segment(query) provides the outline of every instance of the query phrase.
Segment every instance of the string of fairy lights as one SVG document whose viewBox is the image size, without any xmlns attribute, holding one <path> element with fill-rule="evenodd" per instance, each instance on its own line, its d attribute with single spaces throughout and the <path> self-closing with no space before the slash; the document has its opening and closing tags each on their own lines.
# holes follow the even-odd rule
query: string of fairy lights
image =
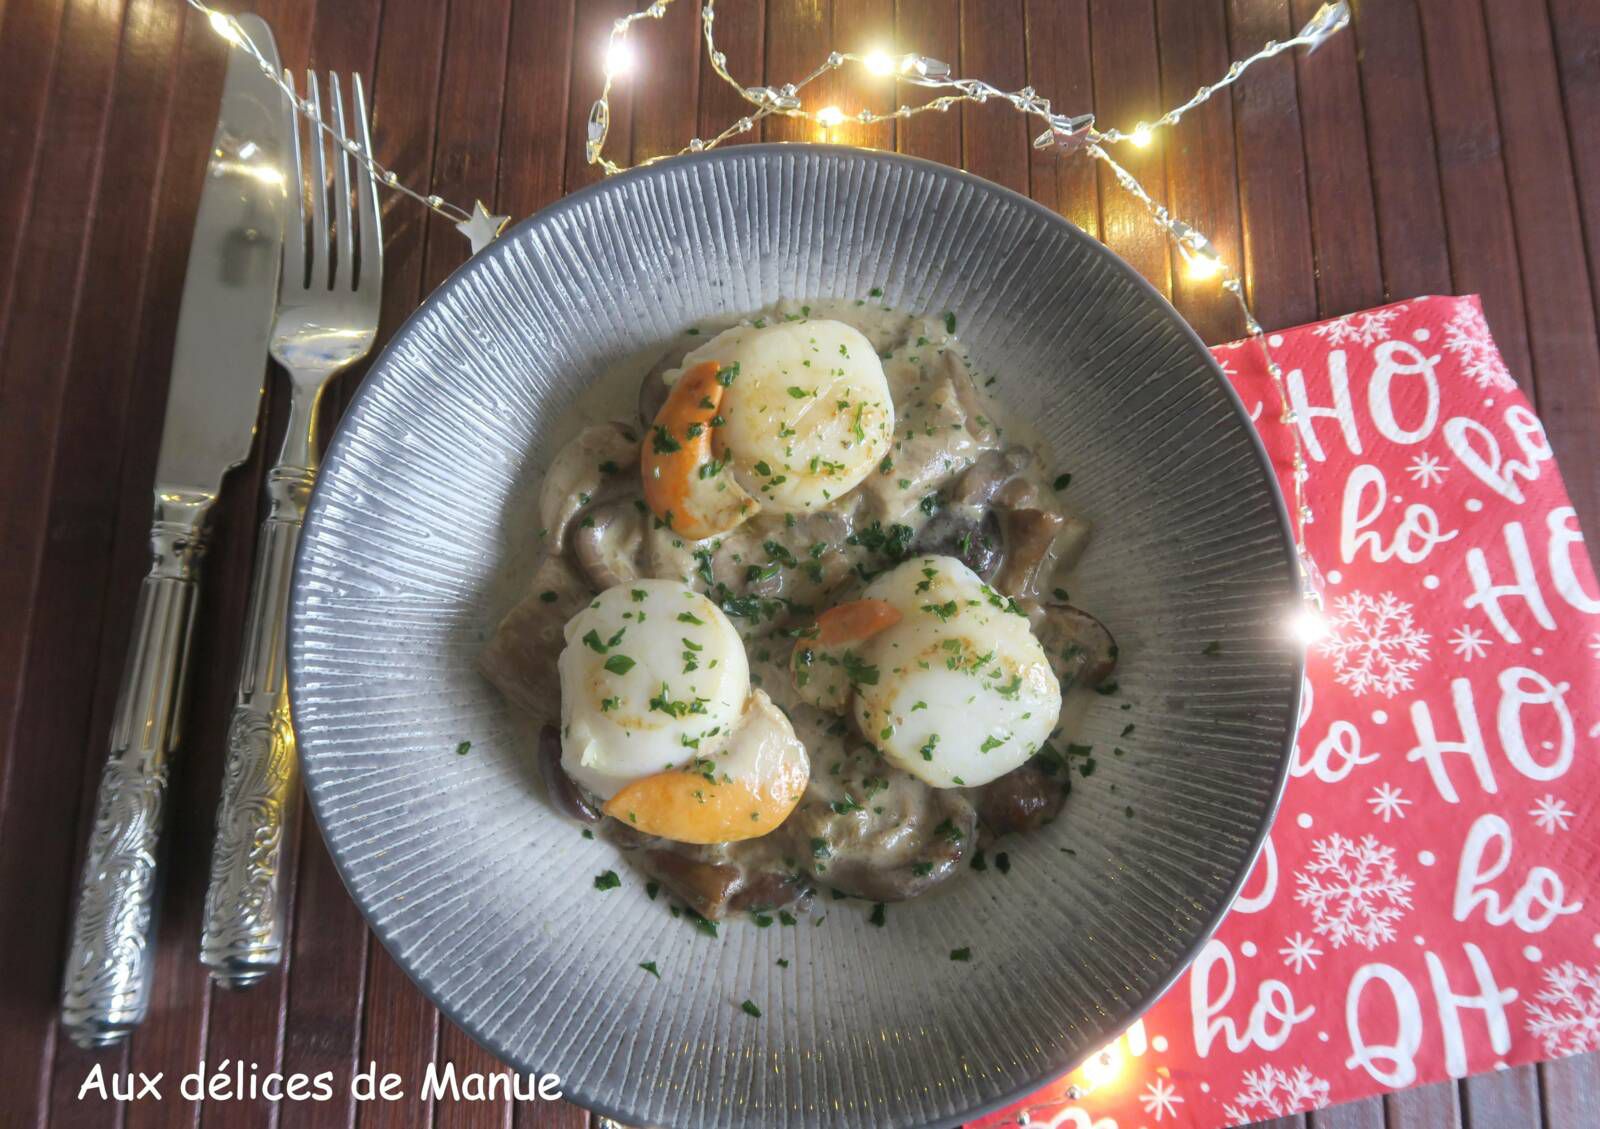
<svg viewBox="0 0 1600 1129">
<path fill-rule="evenodd" d="M 1348 0 L 1325 3 L 1292 38 L 1267 42 L 1251 56 L 1233 62 L 1222 76 L 1153 120 L 1136 122 L 1131 129 L 1100 128 L 1093 113 L 1062 113 L 1030 86 L 1009 91 L 979 79 L 958 77 L 948 63 L 928 56 L 879 47 L 860 53 L 835 51 L 797 80 L 781 85 L 745 85 L 734 76 L 715 38 L 716 0 L 701 0 L 700 15 L 706 59 L 717 77 L 737 92 L 748 110 L 713 136 L 691 138 L 683 148 L 636 161 L 635 168 L 712 148 L 755 129 L 767 117 L 803 120 L 819 127 L 822 140 L 847 124 L 869 125 L 946 111 L 964 104 L 1002 103 L 1046 126 L 1031 143 L 1036 150 L 1056 149 L 1065 157 L 1080 154 L 1104 164 L 1117 184 L 1135 198 L 1174 247 L 1190 279 L 1215 282 L 1237 304 L 1248 339 L 1259 349 L 1277 397 L 1278 419 L 1292 438 L 1291 513 L 1303 598 L 1288 626 L 1307 645 L 1328 633 L 1322 613 L 1322 579 L 1306 547 L 1306 528 L 1314 516 L 1305 494 L 1309 474 L 1301 430 L 1288 394 L 1286 378 L 1262 326 L 1254 316 L 1244 280 L 1200 230 L 1171 214 L 1109 150 L 1118 145 L 1147 148 L 1160 133 L 1242 78 L 1253 65 L 1303 46 L 1308 54 L 1350 24 Z M 199 0 L 186 0 L 225 41 L 247 52 L 289 100 L 293 109 L 372 174 L 376 181 L 448 219 L 472 241 L 474 253 L 500 233 L 509 217 L 491 215 L 480 200 L 472 210 L 408 185 L 359 144 L 325 122 L 312 98 L 299 96 L 289 75 L 270 62 L 236 19 Z M 663 19 L 675 0 L 656 0 L 613 21 L 604 47 L 602 88 L 587 117 L 585 160 L 610 176 L 629 168 L 605 155 L 611 127 L 611 94 L 640 66 L 629 37 L 641 21 Z M 860 70 L 868 81 L 925 90 L 933 95 L 914 104 L 899 102 L 886 112 L 864 108 L 851 114 L 833 104 L 810 106 L 802 94 L 823 76 L 848 68 Z M 1064 1096 L 1074 1100 L 1108 1081 L 1115 1042 L 1091 1058 Z M 1021 1111 L 1018 1124 L 1027 1124 L 1028 1111 Z"/>
</svg>

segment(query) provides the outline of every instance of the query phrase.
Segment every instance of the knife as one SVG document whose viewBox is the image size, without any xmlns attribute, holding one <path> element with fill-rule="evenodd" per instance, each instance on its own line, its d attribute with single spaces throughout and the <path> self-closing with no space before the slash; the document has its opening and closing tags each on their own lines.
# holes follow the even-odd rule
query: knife
<svg viewBox="0 0 1600 1129">
<path fill-rule="evenodd" d="M 140 590 L 70 937 L 62 998 L 62 1026 L 79 1047 L 106 1046 L 122 1040 L 148 1010 L 153 960 L 152 925 L 158 890 L 157 855 L 170 757 L 180 742 L 187 664 L 207 522 L 225 473 L 249 457 L 264 384 L 270 331 L 274 316 L 286 204 L 282 94 L 257 60 L 238 50 L 231 54 L 187 266 L 156 477 L 151 538 L 153 562 Z M 270 28 L 256 16 L 239 16 L 238 22 L 278 73 L 277 54 Z"/>
</svg>

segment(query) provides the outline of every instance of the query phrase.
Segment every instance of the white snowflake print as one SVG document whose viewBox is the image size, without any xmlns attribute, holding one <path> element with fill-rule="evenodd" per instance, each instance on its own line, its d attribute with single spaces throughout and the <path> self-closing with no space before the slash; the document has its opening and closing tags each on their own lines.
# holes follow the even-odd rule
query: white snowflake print
<svg viewBox="0 0 1600 1129">
<path fill-rule="evenodd" d="M 1313 328 L 1314 335 L 1325 339 L 1329 345 L 1335 347 L 1347 344 L 1374 345 L 1389 339 L 1392 333 L 1392 323 L 1404 309 L 1404 304 L 1388 308 L 1352 314 L 1328 321 Z"/>
<path fill-rule="evenodd" d="M 1543 970 L 1545 989 L 1536 995 L 1537 1002 L 1528 1001 L 1529 1015 L 1524 1028 L 1542 1041 L 1543 1054 L 1549 1057 L 1564 1056 L 1600 1050 L 1600 966 L 1586 969 L 1569 960 L 1556 967 Z"/>
<path fill-rule="evenodd" d="M 1360 591 L 1335 598 L 1333 614 L 1328 619 L 1329 636 L 1318 645 L 1320 653 L 1332 659 L 1337 682 L 1348 687 L 1357 698 L 1371 691 L 1392 697 L 1413 687 L 1413 674 L 1430 655 L 1427 646 L 1431 635 L 1416 626 L 1412 617 L 1413 606 L 1386 592 L 1375 598 Z"/>
<path fill-rule="evenodd" d="M 1286 965 L 1291 965 L 1296 973 L 1301 973 L 1307 966 L 1315 971 L 1317 958 L 1323 955 L 1323 950 L 1316 947 L 1315 938 L 1307 938 L 1297 931 L 1292 937 L 1285 938 L 1286 945 L 1278 950 Z"/>
<path fill-rule="evenodd" d="M 1402 789 L 1384 782 L 1373 789 L 1373 795 L 1368 798 L 1367 803 L 1372 807 L 1374 816 L 1380 816 L 1386 824 L 1393 818 L 1405 819 L 1404 807 L 1410 805 L 1413 801 L 1402 798 Z"/>
<path fill-rule="evenodd" d="M 1445 331 L 1444 347 L 1456 356 L 1466 375 L 1482 389 L 1514 390 L 1516 385 L 1492 338 L 1488 324 L 1480 311 L 1471 304 L 1462 303 L 1447 325 Z"/>
<path fill-rule="evenodd" d="M 1564 802 L 1549 794 L 1535 802 L 1535 806 L 1527 813 L 1539 828 L 1553 836 L 1557 830 L 1567 831 L 1567 821 L 1575 814 Z"/>
<path fill-rule="evenodd" d="M 1411 907 L 1414 881 L 1397 870 L 1394 850 L 1369 834 L 1356 841 L 1338 834 L 1313 842 L 1314 859 L 1296 874 L 1296 902 L 1311 908 L 1314 932 L 1326 936 L 1335 950 L 1350 942 L 1371 950 L 1397 936 L 1394 925 Z"/>
<path fill-rule="evenodd" d="M 1424 488 L 1442 484 L 1444 476 L 1451 468 L 1431 454 L 1424 453 L 1418 455 L 1408 464 L 1407 471 L 1411 478 Z"/>
<path fill-rule="evenodd" d="M 1454 654 L 1469 662 L 1475 659 L 1485 657 L 1488 648 L 1491 644 L 1482 631 L 1467 625 L 1463 625 L 1455 630 L 1451 635 L 1449 642 Z"/>
<path fill-rule="evenodd" d="M 1243 1088 L 1224 1108 L 1225 1115 L 1233 1122 L 1247 1122 L 1271 1117 L 1288 1115 L 1305 1109 L 1326 1107 L 1329 1102 L 1330 1082 L 1312 1075 L 1306 1066 L 1296 1066 L 1290 1072 L 1268 1064 L 1256 1071 L 1246 1071 L 1241 1080 Z"/>
<path fill-rule="evenodd" d="M 1167 1115 L 1177 1116 L 1176 1105 L 1183 1103 L 1184 1099 L 1177 1095 L 1175 1085 L 1165 1079 L 1159 1077 L 1146 1086 L 1139 1099 L 1146 1112 L 1159 1122 Z"/>
</svg>

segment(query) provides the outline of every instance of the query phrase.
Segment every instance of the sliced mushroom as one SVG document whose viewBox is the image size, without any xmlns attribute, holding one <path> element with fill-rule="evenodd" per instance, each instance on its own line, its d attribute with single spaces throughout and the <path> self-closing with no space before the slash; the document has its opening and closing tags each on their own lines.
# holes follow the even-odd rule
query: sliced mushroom
<svg viewBox="0 0 1600 1129">
<path fill-rule="evenodd" d="M 643 857 L 647 869 L 694 911 L 707 919 L 717 920 L 729 913 L 779 908 L 800 900 L 806 889 L 796 876 L 770 871 L 758 871 L 750 875 L 737 865 L 694 858 L 682 851 L 664 848 L 647 850 Z"/>
<path fill-rule="evenodd" d="M 1044 647 L 1063 690 L 1075 684 L 1087 687 L 1095 687 L 1111 674 L 1116 665 L 1118 649 L 1114 638 L 1104 624 L 1088 613 L 1070 604 L 1051 603 L 1026 606 L 1035 636 Z"/>
<path fill-rule="evenodd" d="M 601 814 L 582 790 L 566 772 L 561 763 L 562 751 L 559 732 L 555 726 L 547 724 L 541 727 L 538 739 L 538 755 L 542 778 L 550 801 L 561 811 L 584 823 L 593 824 L 600 822 Z"/>
<path fill-rule="evenodd" d="M 631 498 L 589 506 L 567 533 L 569 549 L 575 562 L 598 592 L 620 584 L 632 582 L 644 574 L 645 540 L 649 518 Z"/>
<path fill-rule="evenodd" d="M 564 548 L 571 524 L 576 516 L 586 507 L 638 488 L 639 434 L 620 420 L 586 427 L 557 453 L 544 477 L 540 493 L 540 517 L 548 543 L 556 553 Z"/>
<path fill-rule="evenodd" d="M 981 791 L 978 803 L 978 815 L 987 836 L 994 837 L 1014 832 L 1031 831 L 1053 820 L 1059 812 L 1070 789 L 1070 779 L 1058 769 L 1053 774 L 1046 771 L 1039 758 L 1035 758 L 988 784 Z"/>
<path fill-rule="evenodd" d="M 1016 597 L 1029 595 L 1065 520 L 1051 501 L 1044 499 L 1028 472 L 1036 460 L 1033 452 L 1022 445 L 984 451 L 950 489 L 943 505 L 920 531 L 916 546 L 919 551 L 956 556 L 1005 595 Z"/>
<path fill-rule="evenodd" d="M 477 660 L 480 670 L 512 703 L 540 717 L 553 718 L 559 715 L 560 686 L 555 659 L 564 645 L 565 622 L 593 598 L 589 586 L 562 556 L 548 555 L 532 576 L 526 597 L 506 614 Z"/>
<path fill-rule="evenodd" d="M 1058 513 L 1029 507 L 1006 511 L 1001 519 L 1005 549 L 1004 563 L 993 578 L 994 587 L 1006 596 L 1017 597 L 1030 592 L 1065 519 Z"/>
</svg>

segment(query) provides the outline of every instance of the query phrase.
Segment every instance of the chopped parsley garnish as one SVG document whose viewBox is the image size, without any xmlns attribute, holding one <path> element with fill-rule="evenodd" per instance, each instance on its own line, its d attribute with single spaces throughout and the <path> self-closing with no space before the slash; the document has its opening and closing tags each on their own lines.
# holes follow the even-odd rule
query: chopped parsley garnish
<svg viewBox="0 0 1600 1129">
<path fill-rule="evenodd" d="M 601 891 L 605 891 L 621 887 L 621 881 L 615 871 L 609 869 L 594 878 L 594 888 Z"/>
<path fill-rule="evenodd" d="M 558 594 L 552 590 L 541 591 L 540 598 L 541 602 L 548 603 L 552 603 L 557 600 Z"/>
<path fill-rule="evenodd" d="M 841 665 L 849 681 L 855 685 L 876 685 L 879 680 L 879 670 L 877 666 L 865 663 L 854 651 L 846 650 L 841 657 Z"/>
<path fill-rule="evenodd" d="M 730 365 L 720 368 L 716 375 L 717 382 L 725 387 L 731 386 L 739 374 L 740 364 L 736 362 Z"/>
<path fill-rule="evenodd" d="M 842 800 L 833 801 L 830 806 L 835 813 L 842 815 L 852 812 L 864 810 L 862 806 L 848 792 Z"/>
<path fill-rule="evenodd" d="M 785 958 L 778 958 L 776 961 L 777 966 L 786 969 L 791 966 L 789 960 Z"/>
<path fill-rule="evenodd" d="M 959 843 L 964 837 L 960 829 L 956 827 L 952 821 L 947 818 L 934 829 L 934 834 L 943 836 L 950 843 Z"/>
<path fill-rule="evenodd" d="M 625 655 L 617 654 L 609 657 L 604 664 L 604 670 L 617 675 L 624 675 L 636 665 L 633 659 Z"/>
<path fill-rule="evenodd" d="M 995 860 L 996 869 L 1003 875 L 1009 873 L 1011 867 L 1008 853 L 1002 852 L 996 855 Z"/>
<path fill-rule="evenodd" d="M 658 979 L 660 979 L 660 974 L 657 966 L 653 960 L 639 963 L 638 967 Z"/>
<path fill-rule="evenodd" d="M 886 920 L 886 907 L 884 903 L 880 902 L 874 904 L 873 908 L 869 917 L 869 923 L 876 927 L 884 927 Z"/>
<path fill-rule="evenodd" d="M 817 395 L 814 391 L 809 391 L 799 386 L 788 386 L 787 391 L 788 395 L 794 399 L 802 399 Z"/>
<path fill-rule="evenodd" d="M 664 454 L 676 452 L 681 449 L 681 444 L 675 439 L 671 435 L 664 425 L 654 425 L 653 430 L 652 448 L 655 454 Z"/>
<path fill-rule="evenodd" d="M 984 851 L 980 849 L 974 851 L 970 865 L 973 870 L 981 872 L 986 871 L 988 867 L 987 860 Z"/>
<path fill-rule="evenodd" d="M 1128 723 L 1121 732 L 1121 737 L 1127 737 L 1134 731 L 1135 727 L 1134 723 Z"/>
<path fill-rule="evenodd" d="M 964 947 L 955 949 L 950 952 L 950 960 L 956 962 L 970 962 L 971 958 L 971 951 L 969 947 Z"/>
<path fill-rule="evenodd" d="M 944 323 L 947 333 L 955 335 L 957 322 L 954 312 L 947 312 L 944 316 Z"/>
<path fill-rule="evenodd" d="M 1215 656 L 1221 654 L 1222 648 L 1221 642 L 1214 640 L 1206 644 L 1201 653 L 1206 656 Z"/>
<path fill-rule="evenodd" d="M 1007 738 L 997 738 L 992 735 L 984 740 L 980 747 L 980 752 L 986 753 L 1000 747 L 1006 743 Z"/>
<path fill-rule="evenodd" d="M 922 605 L 921 610 L 938 617 L 941 622 L 948 622 L 951 617 L 956 614 L 958 607 L 955 600 L 950 600 L 940 604 L 931 603 Z"/>
<path fill-rule="evenodd" d="M 696 616 L 693 613 L 685 611 L 678 614 L 677 621 L 697 625 L 703 625 L 705 621 Z"/>
<path fill-rule="evenodd" d="M 1053 488 L 1057 491 L 1067 488 L 1071 481 L 1072 475 L 1069 473 L 1062 473 L 1055 478 L 1053 484 Z"/>
<path fill-rule="evenodd" d="M 784 926 L 795 926 L 797 923 L 795 916 L 787 911 L 780 911 L 778 915 L 780 924 Z"/>
<path fill-rule="evenodd" d="M 926 761 L 930 761 L 933 759 L 932 755 L 939 742 L 939 734 L 936 733 L 931 735 L 924 744 L 920 747 L 919 751 L 922 757 Z"/>
<path fill-rule="evenodd" d="M 643 602 L 647 597 L 647 591 L 640 589 L 630 589 L 630 596 L 633 602 Z"/>
<path fill-rule="evenodd" d="M 607 640 L 602 642 L 596 630 L 592 629 L 582 637 L 582 642 L 596 652 L 602 654 L 606 653 L 620 642 L 626 630 L 625 626 L 616 632 Z"/>
<path fill-rule="evenodd" d="M 831 855 L 831 850 L 826 840 L 819 837 L 815 837 L 810 840 L 810 846 L 813 858 L 818 859 L 825 859 Z"/>
<path fill-rule="evenodd" d="M 911 869 L 916 876 L 921 877 L 925 877 L 931 874 L 933 867 L 933 863 L 929 862 L 920 862 L 913 865 Z"/>
<path fill-rule="evenodd" d="M 459 742 L 455 751 L 458 756 L 464 756 L 468 754 L 473 746 L 470 740 Z"/>
<path fill-rule="evenodd" d="M 757 1018 L 761 1018 L 763 1013 L 759 1007 L 751 1000 L 745 999 L 740 1006 L 741 1010 L 751 1017 Z"/>
</svg>

